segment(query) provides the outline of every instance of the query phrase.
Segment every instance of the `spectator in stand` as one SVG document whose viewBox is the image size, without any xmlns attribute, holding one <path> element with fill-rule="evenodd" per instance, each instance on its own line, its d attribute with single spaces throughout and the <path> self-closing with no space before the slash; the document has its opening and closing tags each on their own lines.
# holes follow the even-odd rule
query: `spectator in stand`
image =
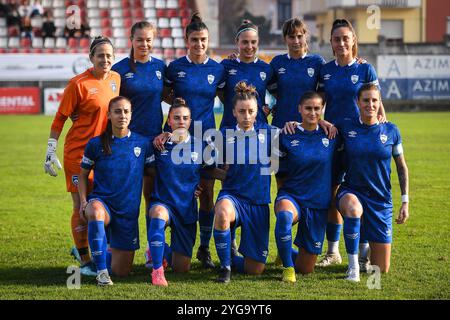
<svg viewBox="0 0 450 320">
<path fill-rule="evenodd" d="M 43 16 L 44 14 L 44 9 L 42 5 L 40 0 L 35 0 L 32 6 L 31 5 L 30 16 L 32 18 L 36 16 Z"/>
<path fill-rule="evenodd" d="M 29 0 L 23 0 L 21 5 L 18 8 L 19 13 L 22 18 L 28 17 L 30 16 L 32 11 L 32 7 Z"/>
<path fill-rule="evenodd" d="M 44 39 L 45 41 L 45 38 L 50 37 L 55 38 L 56 27 L 54 23 L 52 12 L 50 10 L 46 10 L 44 13 L 44 21 L 42 27 L 42 36 Z"/>
<path fill-rule="evenodd" d="M 12 27 L 16 26 L 20 28 L 22 24 L 21 16 L 18 9 L 19 6 L 16 0 L 10 0 L 10 1 L 7 5 L 8 14 L 7 15 L 7 25 L 8 27 Z"/>
</svg>

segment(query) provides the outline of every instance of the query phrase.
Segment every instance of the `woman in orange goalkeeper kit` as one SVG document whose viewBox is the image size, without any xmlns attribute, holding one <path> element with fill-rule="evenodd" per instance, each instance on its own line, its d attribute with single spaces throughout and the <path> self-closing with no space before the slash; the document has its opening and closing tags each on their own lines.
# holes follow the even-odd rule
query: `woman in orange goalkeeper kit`
<svg viewBox="0 0 450 320">
<path fill-rule="evenodd" d="M 72 253 L 76 255 L 80 262 L 82 274 L 96 276 L 95 266 L 91 260 L 88 247 L 88 236 L 86 223 L 81 221 L 79 213 L 80 201 L 77 188 L 81 162 L 86 144 L 93 137 L 99 135 L 105 130 L 107 122 L 107 113 L 109 101 L 120 93 L 120 75 L 111 70 L 114 60 L 114 47 L 107 37 L 96 37 L 91 44 L 89 57 L 93 67 L 71 79 L 64 91 L 63 97 L 51 127 L 44 167 L 46 173 L 52 176 L 57 176 L 56 168 L 61 169 L 61 165 L 56 153 L 57 143 L 67 118 L 73 114 L 77 114 L 77 119 L 73 123 L 66 136 L 64 147 L 64 168 L 66 179 L 67 191 L 71 193 L 73 204 L 73 209 L 71 221 L 71 227 L 76 249 L 72 248 Z M 93 180 L 92 174 L 89 178 L 89 192 L 92 188 Z"/>
</svg>

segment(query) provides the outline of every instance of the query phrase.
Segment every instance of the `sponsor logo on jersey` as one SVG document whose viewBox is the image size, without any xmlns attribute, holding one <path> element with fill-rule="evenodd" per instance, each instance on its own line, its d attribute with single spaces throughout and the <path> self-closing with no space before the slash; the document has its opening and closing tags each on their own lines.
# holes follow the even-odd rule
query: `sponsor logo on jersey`
<svg viewBox="0 0 450 320">
<path fill-rule="evenodd" d="M 267 76 L 265 72 L 260 72 L 260 77 L 262 81 L 265 81 L 266 80 L 266 76 Z"/>
<path fill-rule="evenodd" d="M 130 72 L 130 73 L 125 74 L 125 78 L 127 79 L 131 79 L 134 78 L 134 73 Z"/>
<path fill-rule="evenodd" d="M 237 74 L 237 70 L 236 69 L 233 69 L 229 70 L 229 75 L 232 75 L 233 76 Z"/>
<path fill-rule="evenodd" d="M 167 156 L 168 154 L 168 150 L 165 150 L 161 151 L 161 156 Z"/>
<path fill-rule="evenodd" d="M 348 133 L 348 137 L 353 138 L 355 138 L 357 136 L 357 132 L 353 131 L 351 131 Z"/>
<path fill-rule="evenodd" d="M 268 253 L 269 252 L 265 250 L 265 251 L 262 252 L 262 256 L 265 257 L 267 257 Z"/>
<path fill-rule="evenodd" d="M 299 141 L 298 140 L 294 140 L 292 141 L 291 142 L 291 146 L 295 147 L 299 145 Z"/>
<path fill-rule="evenodd" d="M 357 75 L 352 75 L 351 78 L 352 83 L 355 84 L 358 82 L 359 78 L 359 76 Z"/>
<path fill-rule="evenodd" d="M 139 239 L 135 238 L 132 240 L 133 245 L 136 245 L 138 240 Z"/>
<path fill-rule="evenodd" d="M 178 71 L 178 78 L 185 78 L 186 74 L 184 71 L 180 71 L 179 73 Z"/>
<path fill-rule="evenodd" d="M 227 143 L 231 144 L 235 143 L 235 137 L 231 137 L 227 139 Z"/>
<path fill-rule="evenodd" d="M 280 68 L 279 70 L 278 68 L 278 73 L 281 74 L 285 74 L 286 73 L 286 69 L 284 68 Z"/>
<path fill-rule="evenodd" d="M 162 75 L 161 71 L 157 70 L 156 72 L 155 70 L 156 75 L 159 80 L 161 80 L 162 76 Z"/>
<path fill-rule="evenodd" d="M 314 246 L 316 247 L 314 248 L 321 248 L 322 243 L 320 242 L 315 242 Z"/>
<path fill-rule="evenodd" d="M 212 84 L 214 82 L 215 78 L 215 76 L 213 75 L 208 75 L 207 77 L 209 84 Z"/>
<path fill-rule="evenodd" d="M 312 68 L 308 68 L 307 71 L 309 76 L 312 77 L 314 76 L 315 72 L 316 71 Z"/>
<path fill-rule="evenodd" d="M 381 142 L 384 144 L 386 143 L 388 139 L 387 135 L 381 134 L 380 137 Z"/>
<path fill-rule="evenodd" d="M 98 88 L 97 88 L 93 87 L 95 88 L 90 88 L 88 91 L 89 94 L 92 95 L 98 93 L 99 89 L 98 91 Z"/>
<path fill-rule="evenodd" d="M 196 152 L 191 152 L 191 157 L 192 161 L 196 162 L 198 159 L 198 155 L 200 155 Z"/>
<path fill-rule="evenodd" d="M 330 74 L 326 74 L 325 76 L 324 74 L 324 79 L 325 81 L 330 79 L 331 77 L 331 75 Z"/>
<path fill-rule="evenodd" d="M 148 164 L 149 164 L 155 161 L 155 155 L 153 155 L 147 158 L 146 159 L 145 163 Z"/>
<path fill-rule="evenodd" d="M 115 81 L 111 81 L 110 86 L 111 86 L 111 90 L 114 92 L 118 91 L 117 90 L 117 83 L 116 85 Z"/>
<path fill-rule="evenodd" d="M 139 156 L 141 153 L 141 148 L 139 147 L 135 147 L 134 149 L 134 153 L 136 157 L 140 157 Z"/>
<path fill-rule="evenodd" d="M 323 137 L 322 142 L 325 147 L 328 147 L 329 145 L 329 139 L 328 138 L 324 138 Z"/>
<path fill-rule="evenodd" d="M 264 134 L 260 133 L 259 135 L 258 133 L 258 139 L 260 143 L 264 143 L 265 142 L 265 138 Z"/>
<path fill-rule="evenodd" d="M 78 175 L 74 175 L 71 177 L 72 182 L 75 186 L 79 186 L 78 185 L 79 180 Z"/>
</svg>

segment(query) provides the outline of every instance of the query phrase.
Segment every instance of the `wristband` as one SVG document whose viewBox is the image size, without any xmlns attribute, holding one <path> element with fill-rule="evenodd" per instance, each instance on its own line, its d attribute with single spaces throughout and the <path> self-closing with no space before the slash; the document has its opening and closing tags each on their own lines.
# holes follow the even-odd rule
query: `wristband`
<svg viewBox="0 0 450 320">
<path fill-rule="evenodd" d="M 404 194 L 406 195 L 402 195 L 401 198 L 402 203 L 408 203 L 409 201 L 409 199 L 408 194 Z"/>
</svg>

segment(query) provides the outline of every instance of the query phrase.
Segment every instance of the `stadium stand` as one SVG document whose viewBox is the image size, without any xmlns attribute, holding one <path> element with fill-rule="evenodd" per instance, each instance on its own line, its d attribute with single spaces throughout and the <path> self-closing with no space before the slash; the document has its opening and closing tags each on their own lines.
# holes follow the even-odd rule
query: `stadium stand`
<svg viewBox="0 0 450 320">
<path fill-rule="evenodd" d="M 41 0 L 42 12 L 33 9 L 23 10 L 17 10 L 23 6 L 25 1 L 17 0 L 10 8 L 0 15 L 0 53 L 84 53 L 88 51 L 90 38 L 100 35 L 109 36 L 117 48 L 117 53 L 127 53 L 130 49 L 129 33 L 132 25 L 137 21 L 146 20 L 156 25 L 158 29 L 158 37 L 154 43 L 154 54 L 164 54 L 166 59 L 172 59 L 186 54 L 183 36 L 183 29 L 189 21 L 191 11 L 186 0 Z M 69 27 L 76 16 L 81 23 L 78 29 Z M 19 11 L 28 12 L 26 16 L 16 17 Z M 10 1 L 4 1 L 7 6 Z"/>
</svg>

